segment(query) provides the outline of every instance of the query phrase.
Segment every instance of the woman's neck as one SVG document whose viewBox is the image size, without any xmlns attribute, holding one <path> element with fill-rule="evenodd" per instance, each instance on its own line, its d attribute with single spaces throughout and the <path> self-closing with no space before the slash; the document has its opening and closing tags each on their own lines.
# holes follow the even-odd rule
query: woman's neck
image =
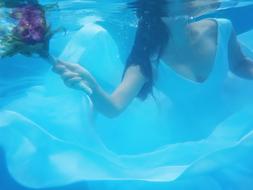
<svg viewBox="0 0 253 190">
<path fill-rule="evenodd" d="M 184 46 L 188 43 L 191 38 L 191 34 L 189 29 L 189 25 L 192 18 L 191 18 L 187 16 L 180 16 L 176 17 L 163 19 L 166 24 L 170 32 L 171 37 L 170 38 L 174 45 L 180 46 Z"/>
</svg>

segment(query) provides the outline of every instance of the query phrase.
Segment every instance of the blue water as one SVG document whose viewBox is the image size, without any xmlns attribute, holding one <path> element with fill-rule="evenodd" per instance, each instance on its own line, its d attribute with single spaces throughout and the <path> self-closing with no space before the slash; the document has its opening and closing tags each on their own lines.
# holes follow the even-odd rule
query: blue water
<svg viewBox="0 0 253 190">
<path fill-rule="evenodd" d="M 208 123 L 212 123 L 213 118 L 217 119 L 213 125 L 218 128 L 198 128 L 195 112 L 190 110 L 186 119 L 196 124 L 196 129 L 189 124 L 189 128 L 181 129 L 173 128 L 173 117 L 181 119 L 177 114 L 166 116 L 162 110 L 166 110 L 171 100 L 158 93 L 161 98 L 162 109 L 157 111 L 156 102 L 150 97 L 144 103 L 136 99 L 127 110 L 118 118 L 112 120 L 101 116 L 97 116 L 97 125 L 90 127 L 89 112 L 87 99 L 81 93 L 68 89 L 56 75 L 51 72 L 50 67 L 46 62 L 36 57 L 29 58 L 18 55 L 11 58 L 0 60 L 0 145 L 4 148 L 0 149 L 0 189 L 7 190 L 49 189 L 54 190 L 126 190 L 131 189 L 135 190 L 194 189 L 210 189 L 221 190 L 240 189 L 250 190 L 252 186 L 252 134 L 253 122 L 251 121 L 253 109 L 249 107 L 252 101 L 248 101 L 253 93 L 251 82 L 238 79 L 226 90 L 224 102 L 220 104 L 221 108 L 213 116 Z M 59 33 L 51 40 L 50 53 L 62 59 L 83 64 L 92 72 L 103 87 L 108 91 L 112 91 L 121 79 L 124 63 L 133 43 L 136 21 L 132 11 L 125 8 L 124 2 L 118 1 L 95 3 L 91 1 L 59 1 L 59 7 L 48 10 L 47 17 L 53 28 L 64 27 L 67 33 Z M 253 4 L 244 7 L 230 8 L 205 14 L 202 17 L 215 17 L 231 19 L 240 40 L 246 47 L 242 49 L 251 56 L 253 47 L 253 22 L 251 18 L 253 14 Z M 204 102 L 209 110 L 216 102 L 212 99 L 208 102 Z M 170 117 L 172 128 L 168 128 L 166 123 L 163 117 Z M 82 44 L 87 45 L 88 49 L 84 56 Z M 44 4 L 55 2 L 50 0 L 40 1 Z M 177 108 L 175 113 L 184 113 L 181 108 Z M 199 113 L 202 120 L 206 117 L 205 113 Z M 229 94 L 230 90 L 238 90 L 235 94 Z M 98 20 L 98 24 L 91 23 L 92 19 Z M 232 101 L 232 106 L 225 104 Z M 246 108 L 239 106 L 246 103 Z M 93 36 L 97 30 L 99 35 Z M 174 97 L 175 102 L 179 97 Z M 68 47 L 65 53 L 64 47 Z M 100 64 L 99 67 L 93 63 Z"/>
</svg>

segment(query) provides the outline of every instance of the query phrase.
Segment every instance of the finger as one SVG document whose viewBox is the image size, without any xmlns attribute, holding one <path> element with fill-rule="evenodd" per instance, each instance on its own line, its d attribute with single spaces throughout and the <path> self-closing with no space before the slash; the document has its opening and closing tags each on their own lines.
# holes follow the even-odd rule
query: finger
<svg viewBox="0 0 253 190">
<path fill-rule="evenodd" d="M 65 63 L 64 66 L 68 69 L 72 71 L 81 72 L 85 71 L 85 69 L 80 65 L 79 64 Z"/>
<path fill-rule="evenodd" d="M 84 70 L 83 69 L 80 65 L 76 64 L 69 63 L 63 62 L 58 61 L 58 62 L 55 66 L 54 70 L 58 71 L 59 69 L 61 73 L 63 67 L 64 69 L 65 67 L 65 69 L 73 72 L 80 73 Z"/>
<path fill-rule="evenodd" d="M 87 83 L 80 78 L 74 78 L 76 79 L 67 80 L 69 81 L 64 81 L 65 85 L 68 87 L 77 89 L 81 90 L 87 94 L 87 95 L 91 95 L 93 92 Z M 79 80 L 80 79 L 82 80 Z"/>
<path fill-rule="evenodd" d="M 57 65 L 65 65 L 63 66 L 70 68 L 68 69 L 73 69 L 79 64 L 75 64 L 63 61 L 58 59 L 57 61 Z"/>
<path fill-rule="evenodd" d="M 57 63 L 59 64 L 54 65 L 53 67 L 57 69 L 58 68 L 65 68 L 67 67 L 63 64 Z"/>
<path fill-rule="evenodd" d="M 69 63 L 61 61 L 60 63 L 70 69 L 74 69 L 79 66 L 79 64 L 71 63 Z"/>
<path fill-rule="evenodd" d="M 69 80 L 76 77 L 79 77 L 79 74 L 73 72 L 67 71 L 63 73 L 62 74 L 61 76 L 63 80 Z"/>
<path fill-rule="evenodd" d="M 81 77 L 88 78 L 89 78 L 90 74 L 84 67 L 78 64 L 69 63 L 63 62 L 61 60 L 60 64 L 61 62 L 61 65 L 65 66 L 66 68 L 67 69 L 74 72 L 81 73 L 79 74 L 83 76 Z"/>
<path fill-rule="evenodd" d="M 57 59 L 56 62 L 57 65 L 65 65 L 67 63 L 59 59 Z"/>
<path fill-rule="evenodd" d="M 86 93 L 86 94 L 90 96 L 91 94 L 92 96 L 93 91 L 92 90 L 86 83 L 82 81 L 79 85 L 80 89 Z"/>
<path fill-rule="evenodd" d="M 52 69 L 55 73 L 62 74 L 63 73 L 67 71 L 65 70 L 67 70 L 65 66 L 61 64 L 56 64 L 58 65 L 55 65 Z"/>
<path fill-rule="evenodd" d="M 79 76 L 83 78 L 85 80 L 90 80 L 90 73 L 84 68 L 77 64 L 71 64 L 71 66 L 69 65 L 65 65 L 67 70 L 69 70 L 71 72 L 79 74 Z"/>
<path fill-rule="evenodd" d="M 69 87 L 71 88 L 80 89 L 80 83 L 82 79 L 78 77 L 74 78 L 73 78 L 66 80 L 64 80 L 64 84 Z"/>
<path fill-rule="evenodd" d="M 62 67 L 71 72 L 73 72 L 79 74 L 79 76 L 80 76 L 85 80 L 89 81 L 91 80 L 91 76 L 90 74 L 85 68 L 78 64 L 67 63 L 65 62 L 59 62 L 61 63 L 57 64 L 56 68 L 58 68 L 62 69 Z M 60 72 L 62 71 L 61 69 Z"/>
<path fill-rule="evenodd" d="M 70 79 L 65 81 L 65 83 L 69 85 L 70 86 L 75 87 L 79 86 L 78 85 L 82 80 L 82 78 L 80 77 L 74 77 Z"/>
</svg>

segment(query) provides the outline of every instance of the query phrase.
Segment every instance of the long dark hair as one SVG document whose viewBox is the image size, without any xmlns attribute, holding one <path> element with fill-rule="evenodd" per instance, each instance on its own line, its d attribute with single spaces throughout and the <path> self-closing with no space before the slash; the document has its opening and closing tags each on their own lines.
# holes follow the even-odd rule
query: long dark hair
<svg viewBox="0 0 253 190">
<path fill-rule="evenodd" d="M 154 82 L 154 77 L 152 63 L 154 62 L 158 63 L 161 55 L 169 39 L 169 32 L 167 27 L 163 21 L 162 22 L 162 17 L 167 16 L 167 12 L 166 8 L 168 4 L 167 0 L 138 0 L 128 5 L 135 9 L 138 20 L 138 24 L 134 44 L 127 60 L 123 76 L 128 68 L 131 66 L 136 65 L 140 66 L 141 72 L 148 80 L 144 85 L 138 95 L 138 97 L 144 100 L 152 91 L 153 86 Z"/>
</svg>

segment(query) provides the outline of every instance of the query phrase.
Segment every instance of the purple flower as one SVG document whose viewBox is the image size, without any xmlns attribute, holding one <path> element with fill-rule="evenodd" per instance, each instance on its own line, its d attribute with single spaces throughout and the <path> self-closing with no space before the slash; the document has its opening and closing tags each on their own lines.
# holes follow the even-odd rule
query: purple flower
<svg viewBox="0 0 253 190">
<path fill-rule="evenodd" d="M 12 16 L 17 22 L 18 23 L 14 30 L 14 33 L 24 42 L 30 44 L 34 44 L 39 42 L 43 42 L 45 40 L 45 36 L 47 32 L 47 27 L 44 12 L 38 5 L 27 5 L 14 9 Z"/>
</svg>

